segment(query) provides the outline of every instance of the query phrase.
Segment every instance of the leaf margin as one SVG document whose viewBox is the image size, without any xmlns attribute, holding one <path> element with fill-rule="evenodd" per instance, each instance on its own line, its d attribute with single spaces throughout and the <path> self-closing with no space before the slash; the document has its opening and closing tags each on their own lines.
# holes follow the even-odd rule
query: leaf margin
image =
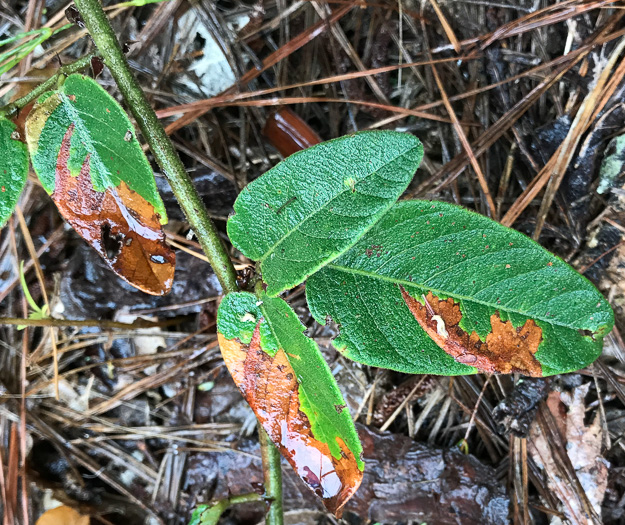
<svg viewBox="0 0 625 525">
<path fill-rule="evenodd" d="M 339 324 L 340 333 L 333 341 L 333 346 L 348 358 L 373 366 L 383 366 L 382 364 L 364 359 L 346 333 L 347 328 L 341 325 L 340 320 L 328 313 L 328 306 L 324 307 L 319 290 L 330 277 L 328 273 L 368 243 L 380 244 L 380 238 L 372 239 L 397 208 L 415 206 L 439 205 L 464 212 L 468 217 L 479 218 L 478 221 L 490 221 L 498 228 L 505 229 L 509 236 L 530 244 L 542 251 L 550 260 L 545 263 L 554 269 L 565 268 L 580 279 L 589 292 L 596 294 L 597 302 L 596 308 L 602 307 L 603 311 L 599 314 L 591 311 L 590 320 L 596 315 L 601 319 L 595 321 L 591 336 L 582 335 L 581 343 L 588 346 L 590 340 L 596 346 L 594 351 L 590 348 L 585 348 L 588 359 L 575 361 L 568 367 L 561 358 L 557 358 L 559 354 L 554 355 L 550 347 L 545 349 L 543 339 L 535 356 L 539 361 L 543 369 L 543 377 L 559 373 L 565 373 L 580 369 L 591 363 L 601 354 L 602 340 L 614 324 L 614 314 L 608 302 L 592 284 L 582 275 L 576 272 L 566 263 L 518 231 L 503 226 L 481 215 L 461 207 L 438 201 L 400 201 L 364 236 L 349 250 L 308 279 L 306 289 L 307 302 L 312 315 L 321 324 L 325 324 L 329 317 Z M 458 295 L 434 289 L 406 280 L 400 284 L 413 289 L 419 288 L 421 294 L 431 291 L 443 299 L 450 297 L 459 300 Z M 386 366 L 388 368 L 408 373 L 431 373 L 445 375 L 460 375 L 420 369 Z M 509 312 L 511 321 L 516 328 L 527 319 L 536 319 L 536 317 L 527 316 L 520 312 Z M 549 323 L 549 319 L 539 319 L 543 333 L 549 332 L 552 323 L 545 328 L 543 323 Z M 569 326 L 568 330 L 576 330 L 581 328 Z M 582 331 L 591 325 L 581 326 Z M 472 300 L 470 296 L 459 299 Z M 485 305 L 495 311 L 493 305 Z M 554 338 L 554 344 L 559 341 Z"/>
<path fill-rule="evenodd" d="M 272 297 L 303 282 L 311 275 L 349 249 L 387 212 L 408 186 L 423 158 L 423 145 L 416 136 L 407 133 L 374 130 L 358 132 L 318 144 L 304 150 L 296 152 L 250 183 L 242 190 L 234 204 L 234 212 L 229 218 L 227 224 L 227 233 L 232 244 L 246 257 L 258 262 L 267 287 L 266 292 Z M 268 202 L 263 205 L 275 211 L 276 216 L 295 199 L 302 201 L 314 201 L 315 190 L 310 191 L 311 183 L 302 178 L 306 172 L 305 167 L 319 161 L 319 152 L 325 152 L 330 148 L 347 147 L 348 141 L 359 141 L 373 140 L 406 141 L 406 149 L 359 180 L 341 174 L 340 192 L 322 206 L 304 218 L 294 227 L 281 236 L 278 241 L 264 251 L 259 247 L 261 243 L 266 245 L 266 240 L 248 242 L 250 225 L 256 221 L 267 222 L 258 214 L 265 212 L 253 209 L 254 199 L 263 198 L 262 193 L 264 186 L 272 183 L 273 179 L 280 180 L 290 179 L 294 187 L 295 195 L 284 195 L 286 199 L 277 210 Z M 320 210 L 327 207 L 332 201 L 349 193 L 355 193 L 355 187 L 366 187 L 372 178 L 400 159 L 414 154 L 414 158 L 407 158 L 406 163 L 411 164 L 411 168 L 402 168 L 411 173 L 401 185 L 401 191 L 395 191 L 393 198 L 386 198 L 387 203 L 370 216 L 370 220 L 361 228 L 359 233 L 341 247 L 333 250 L 328 254 L 319 256 L 315 264 L 309 264 L 305 270 L 298 269 L 299 277 L 287 279 L 283 276 L 284 272 L 276 272 L 273 268 L 268 266 L 277 248 L 286 238 L 298 233 L 307 221 L 317 216 Z M 281 281 L 274 277 L 276 273 L 281 273 Z M 348 179 L 354 181 L 353 187 L 347 184 Z M 277 188 L 277 194 L 282 195 L 282 190 Z M 276 218 L 275 226 L 281 221 Z M 371 165 L 373 161 L 369 159 L 367 163 Z M 294 264 L 286 264 L 293 269 Z M 263 230 L 267 231 L 268 222 Z M 322 216 L 319 220 L 328 220 Z M 295 175 L 288 170 L 294 170 Z"/>
<path fill-rule="evenodd" d="M 29 168 L 29 158 L 27 146 L 14 135 L 17 131 L 17 126 L 7 118 L 0 116 L 0 171 L 0 215 L 0 229 L 4 226 L 12 214 L 24 189 L 27 180 Z"/>
</svg>

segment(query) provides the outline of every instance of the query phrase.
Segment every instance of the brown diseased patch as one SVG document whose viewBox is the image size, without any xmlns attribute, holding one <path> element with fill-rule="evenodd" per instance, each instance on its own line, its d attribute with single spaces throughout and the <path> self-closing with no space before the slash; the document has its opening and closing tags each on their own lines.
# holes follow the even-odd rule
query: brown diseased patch
<svg viewBox="0 0 625 525">
<path fill-rule="evenodd" d="M 66 132 L 57 158 L 55 188 L 52 197 L 61 214 L 71 225 L 106 261 L 117 274 L 134 286 L 152 295 L 161 295 L 170 291 L 173 281 L 175 265 L 175 254 L 166 244 L 159 217 L 152 205 L 122 181 L 119 186 L 107 188 L 105 192 L 96 192 L 91 181 L 89 156 L 87 156 L 77 177 L 71 175 L 68 166 L 71 139 L 74 129 L 73 123 Z"/>
<path fill-rule="evenodd" d="M 404 301 L 420 325 L 437 344 L 458 362 L 476 367 L 479 371 L 487 373 L 519 373 L 534 377 L 542 377 L 542 367 L 534 356 L 542 340 L 542 331 L 533 320 L 527 320 L 522 327 L 515 328 L 510 321 L 502 321 L 497 313 L 493 314 L 490 319 L 492 330 L 487 336 L 485 341 L 481 341 L 476 332 L 468 333 L 459 326 L 462 316 L 459 305 L 451 298 L 441 300 L 429 292 L 425 298 L 424 305 L 409 295 L 402 286 L 401 290 Z"/>
<path fill-rule="evenodd" d="M 362 473 L 353 454 L 345 444 L 340 440 L 341 455 L 339 459 L 333 457 L 327 444 L 313 437 L 309 418 L 300 410 L 299 383 L 284 351 L 280 348 L 273 357 L 262 350 L 260 343 L 260 321 L 256 327 L 250 345 L 245 345 L 236 339 L 228 340 L 222 334 L 218 333 L 220 348 L 225 362 L 234 380 L 269 436 L 305 483 L 322 499 L 327 509 L 340 517 L 344 505 L 357 490 L 362 480 Z"/>
</svg>

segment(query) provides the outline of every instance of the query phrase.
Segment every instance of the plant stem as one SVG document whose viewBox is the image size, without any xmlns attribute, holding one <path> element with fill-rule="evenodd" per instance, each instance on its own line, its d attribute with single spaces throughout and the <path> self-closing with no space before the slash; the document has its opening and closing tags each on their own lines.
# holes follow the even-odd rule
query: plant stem
<svg viewBox="0 0 625 525">
<path fill-rule="evenodd" d="M 19 325 L 35 327 L 96 327 L 104 329 L 114 329 L 112 328 L 132 330 L 140 328 L 165 327 L 175 324 L 180 324 L 184 318 L 174 318 L 156 322 L 144 320 L 140 318 L 131 323 L 126 323 L 107 320 L 82 320 L 58 319 L 49 317 L 40 319 L 0 317 L 0 326 L 5 325 Z"/>
<path fill-rule="evenodd" d="M 217 525 L 220 518 L 224 511 L 230 507 L 237 504 L 262 501 L 262 497 L 258 494 L 254 493 L 247 493 L 249 494 L 236 495 L 213 503 L 209 505 L 201 505 L 196 508 L 193 514 L 189 525 Z"/>
<path fill-rule="evenodd" d="M 103 10 L 99 0 L 75 0 L 75 4 L 105 63 L 111 72 L 125 100 L 136 120 L 157 162 L 170 182 L 172 189 L 199 241 L 225 293 L 237 291 L 236 271 L 213 223 L 209 217 L 205 208 L 174 147 L 130 69 L 108 19 Z M 266 517 L 266 525 L 283 525 L 282 501 L 282 487 L 280 455 L 262 428 L 259 427 L 266 497 L 271 501 Z"/>
<path fill-rule="evenodd" d="M 75 4 L 105 63 L 108 67 L 151 150 L 158 164 L 167 178 L 177 199 L 183 210 L 225 293 L 229 293 L 237 290 L 236 272 L 221 239 L 202 202 L 175 149 L 130 69 L 108 19 L 103 10 L 99 0 L 75 0 Z"/>
<path fill-rule="evenodd" d="M 5 106 L 0 109 L 0 116 L 10 116 L 18 110 L 24 107 L 37 98 L 45 92 L 56 87 L 58 80 L 62 75 L 66 76 L 77 72 L 90 66 L 92 58 L 98 54 L 92 53 L 60 68 L 54 75 L 28 93 L 24 96 Z"/>
<path fill-rule="evenodd" d="M 263 427 L 259 423 L 258 428 L 261 451 L 264 478 L 265 498 L 269 504 L 265 520 L 267 525 L 282 525 L 283 521 L 281 456 L 277 449 L 270 439 Z"/>
</svg>

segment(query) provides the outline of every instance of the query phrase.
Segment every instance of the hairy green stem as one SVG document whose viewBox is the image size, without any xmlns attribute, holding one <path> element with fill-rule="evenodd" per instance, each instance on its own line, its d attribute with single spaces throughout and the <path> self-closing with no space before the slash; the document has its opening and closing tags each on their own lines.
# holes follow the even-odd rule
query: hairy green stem
<svg viewBox="0 0 625 525">
<path fill-rule="evenodd" d="M 267 525 L 283 525 L 283 519 L 282 477 L 281 464 L 281 457 L 279 452 L 264 429 L 259 423 L 258 428 L 263 466 L 265 495 L 264 496 L 268 503 L 268 508 L 265 521 Z"/>
<path fill-rule="evenodd" d="M 79 11 L 88 30 L 113 77 L 149 146 L 156 160 L 169 182 L 175 195 L 183 210 L 225 293 L 229 293 L 238 290 L 235 270 L 220 237 L 203 204 L 175 149 L 141 88 L 132 73 L 108 19 L 103 10 L 99 0 L 75 0 L 75 4 Z"/>
<path fill-rule="evenodd" d="M 218 233 L 188 175 L 174 147 L 130 69 L 108 19 L 103 10 L 99 0 L 75 0 L 75 4 L 105 63 L 111 72 L 127 104 L 135 118 L 157 162 L 170 182 L 172 189 L 199 241 L 225 293 L 229 293 L 238 290 L 236 272 Z M 259 425 L 262 460 L 265 483 L 265 494 L 270 503 L 266 518 L 267 525 L 283 525 L 282 500 L 282 487 L 280 455 L 262 428 Z"/>
<path fill-rule="evenodd" d="M 194 512 L 189 525 L 217 525 L 219 519 L 225 510 L 236 504 L 262 501 L 261 495 L 254 493 L 250 493 L 246 494 L 236 495 L 213 503 L 209 505 L 199 505 Z"/>
<path fill-rule="evenodd" d="M 58 80 L 61 76 L 66 76 L 84 69 L 90 66 L 92 58 L 98 54 L 90 54 L 62 67 L 52 76 L 47 80 L 22 97 L 5 106 L 0 109 L 0 116 L 10 116 L 18 110 L 24 107 L 36 99 L 45 92 L 56 87 Z"/>
</svg>

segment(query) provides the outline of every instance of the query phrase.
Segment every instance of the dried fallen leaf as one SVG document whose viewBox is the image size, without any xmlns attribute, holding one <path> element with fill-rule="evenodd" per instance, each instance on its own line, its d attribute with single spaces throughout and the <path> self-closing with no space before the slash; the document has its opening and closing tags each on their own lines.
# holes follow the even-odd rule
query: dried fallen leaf
<svg viewBox="0 0 625 525">
<path fill-rule="evenodd" d="M 29 115 L 26 124 L 26 134 L 33 165 L 44 187 L 51 195 L 61 214 L 73 227 L 103 258 L 115 272 L 137 288 L 154 295 L 162 295 L 172 289 L 176 254 L 166 245 L 161 225 L 166 222 L 165 210 L 157 191 L 152 170 L 136 138 L 129 120 L 119 105 L 95 81 L 79 75 L 71 75 L 59 91 L 43 94 Z"/>
<path fill-rule="evenodd" d="M 36 525 L 90 525 L 90 520 L 89 516 L 83 516 L 70 507 L 65 506 L 61 506 L 47 511 L 37 520 Z"/>
<path fill-rule="evenodd" d="M 263 133 L 282 155 L 284 158 L 296 152 L 313 146 L 321 142 L 321 139 L 313 129 L 293 111 L 287 107 L 282 107 L 268 117 L 263 129 Z"/>
<path fill-rule="evenodd" d="M 566 443 L 566 451 L 586 498 L 598 516 L 601 516 L 601 507 L 607 486 L 609 464 L 601 452 L 603 438 L 599 412 L 588 426 L 584 423 L 586 412 L 584 400 L 589 388 L 590 382 L 576 388 L 570 393 L 551 392 L 547 404 L 554 417 L 556 424 Z M 559 509 L 572 524 L 591 525 L 595 523 L 585 510 L 578 494 L 574 487 L 561 472 L 562 467 L 552 448 L 553 444 L 542 430 L 538 422 L 534 422 L 530 430 L 530 437 L 528 441 L 528 451 L 538 466 L 545 471 L 548 488 L 562 503 Z M 557 517 L 552 517 L 551 525 L 560 525 L 564 522 Z"/>
</svg>

